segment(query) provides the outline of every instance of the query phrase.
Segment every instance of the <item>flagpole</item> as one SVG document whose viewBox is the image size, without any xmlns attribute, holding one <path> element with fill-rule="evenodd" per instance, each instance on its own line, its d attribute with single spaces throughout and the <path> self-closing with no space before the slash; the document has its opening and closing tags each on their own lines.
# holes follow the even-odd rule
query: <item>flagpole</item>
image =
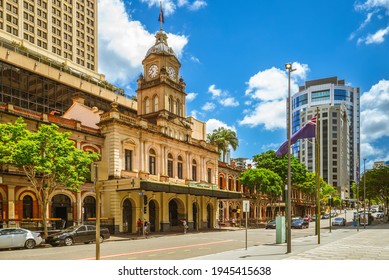
<svg viewBox="0 0 389 280">
<path fill-rule="evenodd" d="M 164 22 L 162 7 L 162 1 L 160 1 L 160 14 L 159 18 L 160 24 L 160 31 L 164 30 L 162 28 L 163 20 Z"/>
<path fill-rule="evenodd" d="M 316 120 L 316 142 L 315 147 L 316 155 L 315 153 L 316 163 L 316 174 L 317 194 L 317 200 L 316 221 L 316 226 L 318 238 L 318 244 L 320 244 L 320 124 L 319 107 L 317 107 Z"/>
</svg>

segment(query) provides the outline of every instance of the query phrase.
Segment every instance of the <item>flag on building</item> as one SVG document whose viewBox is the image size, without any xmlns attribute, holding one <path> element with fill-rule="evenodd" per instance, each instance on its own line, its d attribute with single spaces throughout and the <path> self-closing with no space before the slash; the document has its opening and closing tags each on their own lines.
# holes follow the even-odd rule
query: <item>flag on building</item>
<svg viewBox="0 0 389 280">
<path fill-rule="evenodd" d="M 158 19 L 158 20 L 161 24 L 164 23 L 164 17 L 162 7 L 161 1 L 160 3 L 160 13 Z"/>
<path fill-rule="evenodd" d="M 308 138 L 314 138 L 316 135 L 316 117 L 314 116 L 311 120 L 307 122 L 304 126 L 294 133 L 291 137 L 291 145 L 292 145 L 298 140 Z M 284 156 L 287 152 L 289 147 L 288 146 L 288 141 L 285 141 L 276 152 L 276 154 L 280 156 Z"/>
</svg>

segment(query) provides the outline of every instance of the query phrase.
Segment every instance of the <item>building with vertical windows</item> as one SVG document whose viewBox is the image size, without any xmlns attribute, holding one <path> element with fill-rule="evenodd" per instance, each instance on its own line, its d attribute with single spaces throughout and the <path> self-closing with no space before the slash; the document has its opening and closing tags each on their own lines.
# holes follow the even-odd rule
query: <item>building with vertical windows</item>
<svg viewBox="0 0 389 280">
<path fill-rule="evenodd" d="M 292 96 L 292 125 L 293 133 L 299 129 L 313 117 L 319 114 L 320 128 L 320 161 L 321 167 L 320 174 L 327 183 L 337 188 L 340 196 L 344 199 L 351 198 L 350 193 L 350 185 L 357 180 L 358 166 L 360 147 L 360 95 L 359 88 L 352 87 L 347 85 L 344 80 L 340 80 L 336 77 L 307 81 L 304 86 L 300 86 L 299 91 Z M 300 162 L 305 164 L 309 171 L 315 172 L 315 144 L 314 139 L 299 140 L 293 147 L 293 152 L 300 160 Z"/>
<path fill-rule="evenodd" d="M 98 68 L 97 35 L 97 0 L 0 0 L 0 30 L 1 40 L 19 46 L 23 50 L 41 57 L 41 59 L 49 61 L 54 61 L 76 71 L 95 78 L 100 78 L 97 72 Z"/>
<path fill-rule="evenodd" d="M 149 221 L 151 232 L 179 230 L 182 226 L 181 221 L 185 219 L 192 230 L 214 228 L 217 224 L 218 200 L 223 199 L 239 199 L 243 194 L 236 188 L 222 189 L 218 187 L 218 154 L 217 147 L 206 142 L 206 124 L 186 114 L 186 85 L 180 74 L 181 64 L 168 44 L 167 35 L 161 30 L 156 33 L 156 42 L 144 53 L 143 73 L 139 76 L 135 99 L 126 97 L 121 90 L 104 81 L 103 76 L 95 73 L 96 63 L 91 60 L 89 65 L 80 61 L 88 52 L 88 41 L 85 31 L 88 25 L 97 25 L 90 15 L 96 16 L 96 1 L 27 1 L 0 1 L 2 26 L 0 37 L 0 122 L 12 122 L 22 116 L 30 130 L 35 130 L 41 123 L 55 123 L 64 131 L 72 132 L 70 138 L 78 148 L 99 153 L 98 173 L 91 175 L 101 187 L 101 216 L 113 232 L 136 232 L 136 221 L 140 219 Z M 0 226 L 37 226 L 41 220 L 41 209 L 30 183 L 22 171 L 10 166 L 0 165 Z M 96 207 L 96 196 L 93 180 L 88 180 L 77 193 L 64 188 L 56 189 L 51 196 L 47 212 L 51 229 L 56 228 L 58 221 L 66 221 L 66 226 L 94 221 Z M 72 14 L 72 52 L 64 48 L 64 41 L 59 42 L 54 30 L 63 36 L 67 31 L 58 28 L 66 26 L 64 20 Z M 38 30 L 43 31 L 39 26 L 39 11 L 47 11 L 46 31 L 47 46 L 39 43 Z M 27 20 L 36 25 L 26 31 L 22 23 Z M 83 43 L 78 43 L 78 36 L 86 38 Z M 92 45 L 97 49 L 96 40 Z M 97 61 L 96 55 L 92 58 Z"/>
</svg>

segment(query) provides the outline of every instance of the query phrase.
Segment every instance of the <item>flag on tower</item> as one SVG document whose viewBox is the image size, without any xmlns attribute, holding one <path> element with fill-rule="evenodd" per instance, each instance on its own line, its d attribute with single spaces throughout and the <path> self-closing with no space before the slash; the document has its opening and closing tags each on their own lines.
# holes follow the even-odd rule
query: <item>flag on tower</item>
<svg viewBox="0 0 389 280">
<path fill-rule="evenodd" d="M 160 13 L 158 19 L 158 20 L 161 24 L 164 23 L 164 17 L 162 8 L 162 4 L 160 1 Z"/>
<path fill-rule="evenodd" d="M 292 145 L 298 140 L 308 138 L 312 138 L 316 137 L 316 116 L 314 116 L 311 120 L 307 122 L 304 126 L 293 134 L 291 138 L 291 145 Z M 276 152 L 276 154 L 280 156 L 284 156 L 287 152 L 289 147 L 288 146 L 288 141 L 285 141 Z"/>
</svg>

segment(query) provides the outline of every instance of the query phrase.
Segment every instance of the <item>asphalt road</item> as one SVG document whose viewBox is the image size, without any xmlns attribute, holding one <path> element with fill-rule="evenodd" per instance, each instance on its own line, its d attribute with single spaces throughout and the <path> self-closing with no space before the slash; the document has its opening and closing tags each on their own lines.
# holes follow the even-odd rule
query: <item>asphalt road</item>
<svg viewBox="0 0 389 280">
<path fill-rule="evenodd" d="M 101 244 L 100 259 L 115 260 L 181 260 L 214 254 L 244 248 L 246 247 L 246 232 L 244 228 L 240 230 L 207 232 L 205 233 L 190 232 L 186 234 L 181 233 L 146 239 L 114 241 L 107 241 Z M 72 246 L 52 247 L 48 245 L 30 250 L 24 249 L 0 250 L 0 260 L 76 260 L 95 259 L 96 255 L 96 244 L 77 244 Z M 257 246 L 269 244 L 274 244 L 276 240 L 276 230 L 267 229 L 249 229 L 247 232 L 247 247 Z M 315 223 L 311 221 L 309 229 L 292 229 L 292 239 L 305 236 L 314 236 L 315 232 Z M 328 220 L 321 220 L 321 232 L 328 232 Z M 334 228 L 331 230 L 338 230 Z"/>
</svg>

